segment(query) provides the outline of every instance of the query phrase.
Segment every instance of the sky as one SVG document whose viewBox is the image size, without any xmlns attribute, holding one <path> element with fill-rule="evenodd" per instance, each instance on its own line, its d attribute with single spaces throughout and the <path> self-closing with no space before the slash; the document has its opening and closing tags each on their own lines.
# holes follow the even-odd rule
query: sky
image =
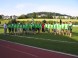
<svg viewBox="0 0 78 58">
<path fill-rule="evenodd" d="M 0 0 L 0 14 L 6 15 L 10 15 L 8 16 L 13 15 L 17 15 L 18 16 L 24 14 L 35 12 L 54 12 L 58 13 L 65 14 L 73 16 L 78 16 L 78 0 Z"/>
</svg>

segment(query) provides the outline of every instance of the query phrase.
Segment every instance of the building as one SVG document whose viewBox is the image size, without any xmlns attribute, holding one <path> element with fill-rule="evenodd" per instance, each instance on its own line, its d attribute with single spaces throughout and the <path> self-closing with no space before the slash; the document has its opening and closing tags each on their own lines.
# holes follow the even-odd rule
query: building
<svg viewBox="0 0 78 58">
<path fill-rule="evenodd" d="M 10 16 L 4 16 L 3 14 L 2 18 L 5 19 L 10 19 Z"/>
<path fill-rule="evenodd" d="M 47 15 L 45 14 L 42 14 L 38 15 L 38 17 L 47 17 Z"/>
</svg>

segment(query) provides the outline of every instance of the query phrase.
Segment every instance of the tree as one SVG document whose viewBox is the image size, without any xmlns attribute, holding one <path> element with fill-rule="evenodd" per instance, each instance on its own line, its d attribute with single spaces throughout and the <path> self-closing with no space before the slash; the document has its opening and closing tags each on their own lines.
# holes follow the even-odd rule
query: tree
<svg viewBox="0 0 78 58">
<path fill-rule="evenodd" d="M 25 19 L 26 18 L 25 15 L 22 15 L 17 18 L 19 19 Z"/>
<path fill-rule="evenodd" d="M 11 23 L 17 23 L 16 19 L 12 19 L 14 20 L 11 20 Z"/>
<path fill-rule="evenodd" d="M 78 16 L 75 18 L 78 19 Z"/>
<path fill-rule="evenodd" d="M 62 20 L 60 18 L 60 24 L 62 24 Z"/>
<path fill-rule="evenodd" d="M 46 20 L 41 21 L 44 23 L 46 23 Z"/>
<path fill-rule="evenodd" d="M 36 13 L 34 11 L 32 14 L 33 19 L 34 18 L 36 18 Z"/>
<path fill-rule="evenodd" d="M 51 19 L 51 13 L 48 13 L 47 16 L 47 18 Z"/>
<path fill-rule="evenodd" d="M 0 19 L 2 19 L 2 15 L 0 15 Z"/>
</svg>

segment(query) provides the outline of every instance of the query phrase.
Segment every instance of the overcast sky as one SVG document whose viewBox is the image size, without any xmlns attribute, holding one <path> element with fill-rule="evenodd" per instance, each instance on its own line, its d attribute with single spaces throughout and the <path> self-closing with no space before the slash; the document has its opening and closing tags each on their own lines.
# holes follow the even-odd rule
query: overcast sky
<svg viewBox="0 0 78 58">
<path fill-rule="evenodd" d="M 55 12 L 59 13 L 64 14 L 75 16 L 78 16 L 78 0 L 0 0 L 0 14 L 9 15 L 18 15 L 30 13 L 35 12 L 39 12 L 43 11 L 50 12 Z"/>
</svg>

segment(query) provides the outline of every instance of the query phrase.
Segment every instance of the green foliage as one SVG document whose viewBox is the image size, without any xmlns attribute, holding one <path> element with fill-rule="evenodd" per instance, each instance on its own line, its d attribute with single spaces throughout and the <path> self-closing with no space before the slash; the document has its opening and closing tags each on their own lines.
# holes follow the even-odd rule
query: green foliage
<svg viewBox="0 0 78 58">
<path fill-rule="evenodd" d="M 17 18 L 19 19 L 25 19 L 29 17 L 26 15 L 22 15 Z"/>
<path fill-rule="evenodd" d="M 0 15 L 0 19 L 2 19 L 2 15 Z"/>
<path fill-rule="evenodd" d="M 46 20 L 41 21 L 44 23 L 46 23 Z"/>
<path fill-rule="evenodd" d="M 78 22 L 73 22 L 73 25 L 78 25 Z"/>
<path fill-rule="evenodd" d="M 16 19 L 12 19 L 11 22 L 12 23 L 17 23 Z"/>
<path fill-rule="evenodd" d="M 37 18 L 36 15 L 36 13 L 34 11 L 32 14 L 32 18 Z"/>
</svg>

